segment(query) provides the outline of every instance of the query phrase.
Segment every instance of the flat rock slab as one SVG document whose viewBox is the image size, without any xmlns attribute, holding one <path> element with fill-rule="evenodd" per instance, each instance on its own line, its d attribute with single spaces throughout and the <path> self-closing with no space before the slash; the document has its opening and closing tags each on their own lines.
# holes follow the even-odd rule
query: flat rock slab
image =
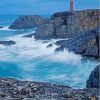
<svg viewBox="0 0 100 100">
<path fill-rule="evenodd" d="M 27 34 L 22 37 L 31 38 L 33 38 L 31 37 L 35 34 Z"/>
<path fill-rule="evenodd" d="M 0 26 L 0 28 L 3 28 L 3 26 Z"/>
<path fill-rule="evenodd" d="M 16 42 L 11 40 L 7 41 L 0 41 L 0 44 L 7 45 L 12 45 L 16 44 Z"/>
</svg>

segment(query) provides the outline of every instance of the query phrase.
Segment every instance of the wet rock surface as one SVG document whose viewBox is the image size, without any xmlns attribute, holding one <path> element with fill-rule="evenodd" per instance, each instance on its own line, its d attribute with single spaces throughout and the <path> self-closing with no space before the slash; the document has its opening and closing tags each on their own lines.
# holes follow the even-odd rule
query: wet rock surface
<svg viewBox="0 0 100 100">
<path fill-rule="evenodd" d="M 55 44 L 59 46 L 60 45 L 61 45 L 66 41 L 68 40 L 59 40 L 58 42 L 57 40 Z"/>
<path fill-rule="evenodd" d="M 3 28 L 3 26 L 0 26 L 0 28 Z"/>
<path fill-rule="evenodd" d="M 63 38 L 71 38 L 82 33 L 85 33 L 89 31 L 94 29 L 95 27 L 99 26 L 99 14 L 100 10 L 85 10 L 81 11 L 76 11 L 72 13 L 70 12 L 62 12 L 56 13 L 51 16 L 51 18 L 47 19 L 44 20 L 37 28 L 35 36 L 36 39 L 45 39 L 60 38 L 60 39 Z"/>
<path fill-rule="evenodd" d="M 100 45 L 99 46 L 100 42 L 99 44 L 100 35 L 100 27 L 95 28 L 94 30 L 90 31 L 87 32 L 77 36 L 68 40 L 64 41 L 63 40 L 60 47 L 55 50 L 58 51 L 63 51 L 64 49 L 68 49 L 68 50 L 76 53 L 77 54 L 81 54 L 83 56 L 92 57 L 99 58 L 100 54 L 99 56 L 99 51 L 100 47 L 99 49 Z"/>
<path fill-rule="evenodd" d="M 48 46 L 47 44 L 47 48 L 49 48 L 53 46 L 53 44 L 49 44 Z"/>
<path fill-rule="evenodd" d="M 65 86 L 54 84 L 49 83 L 37 82 L 23 81 L 19 81 L 14 79 L 4 78 L 0 78 L 0 100 L 89 100 L 93 97 L 98 98 L 98 89 L 73 89 L 67 86 Z"/>
<path fill-rule="evenodd" d="M 18 16 L 20 17 L 16 20 L 15 21 L 12 25 L 10 25 L 9 29 L 28 29 L 36 27 L 40 24 L 41 24 L 42 20 L 43 19 L 39 16 L 35 15 L 28 15 L 24 16 Z"/>
<path fill-rule="evenodd" d="M 100 70 L 100 65 L 98 65 L 91 73 L 88 80 L 87 79 L 86 87 L 89 88 L 99 88 L 100 84 L 100 72 L 99 68 Z"/>
<path fill-rule="evenodd" d="M 34 34 L 29 34 L 22 36 L 28 38 L 33 38 L 31 37 L 35 34 L 33 33 Z"/>
<path fill-rule="evenodd" d="M 55 50 L 57 51 L 61 51 L 65 49 L 70 49 L 68 50 L 77 53 L 75 54 L 80 54 L 83 56 L 99 58 L 99 38 L 100 40 L 99 33 L 99 19 L 100 15 L 99 14 L 100 10 L 98 9 L 93 9 L 95 10 L 89 9 L 91 10 L 74 11 L 73 13 L 71 12 L 60 12 L 53 14 L 50 18 L 44 19 L 43 19 L 39 16 L 34 16 L 36 15 L 30 16 L 21 16 L 8 28 L 15 29 L 24 29 L 37 27 L 35 32 L 34 37 L 36 40 L 40 39 L 45 40 L 49 40 L 54 38 L 57 39 L 57 38 L 62 39 L 66 39 L 61 41 L 61 40 L 55 43 L 56 45 L 61 46 Z M 27 37 L 31 38 L 33 35 L 34 34 L 29 34 L 22 37 Z M 46 47 L 50 47 L 52 46 L 48 46 Z M 68 39 L 70 40 L 65 40 Z"/>
<path fill-rule="evenodd" d="M 12 45 L 16 44 L 16 42 L 11 40 L 7 41 L 0 41 L 0 44 L 5 45 L 9 45 L 7 46 Z"/>
</svg>

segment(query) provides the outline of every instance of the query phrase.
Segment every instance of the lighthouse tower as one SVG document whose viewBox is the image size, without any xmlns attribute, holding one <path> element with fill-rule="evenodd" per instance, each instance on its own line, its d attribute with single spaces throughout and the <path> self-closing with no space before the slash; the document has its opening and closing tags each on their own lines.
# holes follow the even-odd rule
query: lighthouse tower
<svg viewBox="0 0 100 100">
<path fill-rule="evenodd" d="M 73 12 L 74 10 L 74 1 L 72 0 L 70 0 L 70 12 Z"/>
</svg>

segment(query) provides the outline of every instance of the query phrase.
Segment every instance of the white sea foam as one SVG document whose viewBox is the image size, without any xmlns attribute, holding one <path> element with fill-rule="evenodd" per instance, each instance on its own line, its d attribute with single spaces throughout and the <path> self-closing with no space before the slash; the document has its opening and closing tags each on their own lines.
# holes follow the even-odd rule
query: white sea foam
<svg viewBox="0 0 100 100">
<path fill-rule="evenodd" d="M 1 31 L 17 31 L 19 30 L 9 29 L 9 26 L 3 26 L 3 28 L 0 28 Z"/>
<path fill-rule="evenodd" d="M 79 55 L 74 54 L 73 52 L 69 52 L 68 50 L 64 50 L 63 52 L 59 52 L 54 54 L 53 56 L 52 54 L 52 58 L 56 61 L 62 62 L 70 64 L 80 64 L 81 58 L 83 58 Z"/>
<path fill-rule="evenodd" d="M 83 58 L 79 55 L 74 54 L 73 52 L 69 52 L 68 50 L 65 50 L 62 52 L 55 53 L 54 51 L 57 47 L 54 43 L 59 40 L 52 39 L 54 40 L 49 40 L 45 42 L 45 41 L 38 40 L 36 41 L 33 36 L 33 38 L 29 38 L 21 37 L 24 35 L 15 35 L 17 36 L 7 37 L 6 40 L 12 40 L 16 42 L 16 44 L 11 46 L 8 46 L 0 45 L 0 61 L 6 61 L 19 62 L 20 64 L 20 66 L 23 72 L 22 74 L 24 79 L 30 80 L 43 81 L 57 81 L 59 84 L 60 82 L 65 83 L 71 85 L 69 86 L 76 87 L 79 83 L 81 88 L 82 86 L 83 88 L 83 82 L 85 87 L 85 82 L 91 70 L 93 70 L 95 64 L 92 62 L 88 61 L 83 64 L 81 64 L 81 58 Z M 64 64 L 63 66 L 61 65 L 60 67 L 55 65 L 47 65 L 50 63 L 57 63 Z M 52 42 L 53 46 L 49 48 L 46 47 L 50 44 L 51 44 Z M 41 78 L 39 74 L 45 74 L 41 76 L 43 77 Z M 43 64 L 45 65 L 39 65 L 38 65 L 38 63 Z M 37 73 L 37 75 L 33 74 L 36 73 Z M 42 68 L 40 67 L 42 66 Z M 84 67 L 84 71 L 83 69 Z M 73 69 L 73 73 L 72 71 Z M 42 62 L 44 63 L 41 63 Z M 44 66 L 46 67 L 43 67 Z M 48 73 L 45 73 L 46 72 Z"/>
<path fill-rule="evenodd" d="M 24 31 L 24 29 L 16 30 L 18 29 L 10 29 L 9 26 L 3 26 L 3 28 L 0 28 L 1 31 Z"/>
<path fill-rule="evenodd" d="M 44 42 L 40 40 L 36 41 L 33 36 L 33 38 L 23 38 L 22 35 L 18 35 L 18 36 L 9 37 L 8 40 L 12 40 L 16 42 L 16 45 L 10 46 L 9 47 L 5 46 L 5 51 L 3 46 L 3 50 L 2 52 L 4 51 L 5 53 L 9 53 L 9 55 L 11 55 L 15 54 L 18 59 L 23 59 L 23 57 L 25 61 L 25 59 L 27 60 L 31 60 L 33 58 L 40 57 L 44 56 L 42 57 L 47 57 L 47 59 L 58 61 L 61 62 L 72 63 L 76 64 L 74 63 L 80 62 L 81 58 L 81 56 L 80 56 L 68 51 L 69 50 L 64 50 L 64 52 L 54 53 L 56 52 L 54 52 L 57 47 L 56 45 L 51 46 L 53 47 L 47 48 L 47 47 L 49 44 L 54 43 L 59 40 L 54 40 L 54 39 L 50 41 L 46 42 L 48 43 L 42 43 Z"/>
<path fill-rule="evenodd" d="M 7 30 L 11 30 L 9 28 L 9 26 L 5 26 L 2 28 L 0 28 L 0 30 L 5 30 L 3 31 Z"/>
</svg>

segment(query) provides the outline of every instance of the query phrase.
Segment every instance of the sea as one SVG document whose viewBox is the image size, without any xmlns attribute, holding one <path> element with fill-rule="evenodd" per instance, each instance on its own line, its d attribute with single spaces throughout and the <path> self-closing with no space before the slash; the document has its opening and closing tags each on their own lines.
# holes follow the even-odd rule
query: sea
<svg viewBox="0 0 100 100">
<path fill-rule="evenodd" d="M 58 47 L 55 44 L 56 40 L 57 41 L 61 39 L 43 40 L 36 40 L 35 41 L 34 36 L 31 38 L 27 38 L 23 37 L 24 35 L 34 33 L 35 35 L 35 29 L 19 30 L 11 30 L 8 28 L 18 17 L 18 15 L 0 15 L 0 26 L 2 26 L 4 27 L 0 29 L 0 41 L 5 40 L 5 41 L 12 40 L 16 42 L 16 44 L 14 45 L 8 46 L 0 44 L 0 77 L 7 78 L 14 78 L 23 81 L 25 80 L 30 81 L 47 82 L 54 83 L 62 85 L 66 85 L 75 88 L 85 88 L 87 79 L 88 79 L 91 72 L 99 62 L 94 59 L 90 59 L 81 57 L 81 55 L 77 55 L 72 52 L 67 51 L 69 50 L 63 50 L 65 51 L 56 53 L 54 49 Z M 46 47 L 50 44 L 51 44 L 52 42 L 53 46 L 49 48 Z M 46 17 L 48 16 L 43 16 Z"/>
</svg>

